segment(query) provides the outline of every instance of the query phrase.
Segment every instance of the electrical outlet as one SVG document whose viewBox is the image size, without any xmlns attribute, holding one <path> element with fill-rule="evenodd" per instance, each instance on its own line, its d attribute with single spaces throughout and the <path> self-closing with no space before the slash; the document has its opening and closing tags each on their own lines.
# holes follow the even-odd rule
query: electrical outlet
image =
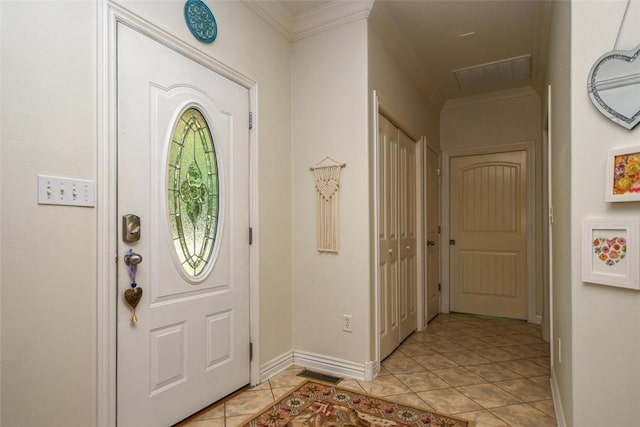
<svg viewBox="0 0 640 427">
<path fill-rule="evenodd" d="M 38 175 L 38 204 L 62 205 L 71 206 L 80 206 L 91 207 L 95 206 L 95 185 L 94 181 L 48 176 L 42 175 Z"/>
<path fill-rule="evenodd" d="M 352 315 L 344 314 L 343 315 L 343 331 L 348 332 L 352 332 Z"/>
</svg>

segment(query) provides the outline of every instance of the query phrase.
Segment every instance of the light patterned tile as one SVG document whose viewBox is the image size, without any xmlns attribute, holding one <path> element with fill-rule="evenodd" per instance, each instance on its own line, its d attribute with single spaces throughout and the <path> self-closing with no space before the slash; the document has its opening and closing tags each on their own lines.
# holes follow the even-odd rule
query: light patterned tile
<svg viewBox="0 0 640 427">
<path fill-rule="evenodd" d="M 509 361 L 517 358 L 516 356 L 506 351 L 502 348 L 490 347 L 492 348 L 479 349 L 475 350 L 476 353 L 488 359 L 493 362 Z"/>
<path fill-rule="evenodd" d="M 225 415 L 225 411 L 224 404 L 222 403 L 217 405 L 213 408 L 203 412 L 194 419 L 196 420 L 220 419 L 224 419 Z"/>
<path fill-rule="evenodd" d="M 269 379 L 269 381 L 271 388 L 275 388 L 294 387 L 306 381 L 306 378 L 300 377 L 296 375 L 303 371 L 303 368 L 296 367 L 294 368 L 290 368 L 284 371 Z"/>
<path fill-rule="evenodd" d="M 510 427 L 487 410 L 477 410 L 479 411 L 465 412 L 457 414 L 457 416 L 465 418 L 476 423 L 475 427 Z"/>
<path fill-rule="evenodd" d="M 555 410 L 553 402 L 550 398 L 549 400 L 544 400 L 535 402 L 531 402 L 530 405 L 534 407 L 549 416 L 555 418 Z"/>
<path fill-rule="evenodd" d="M 394 376 L 385 376 L 381 377 L 378 377 L 372 381 L 357 381 L 365 391 L 367 393 L 380 397 L 384 397 L 393 395 L 410 393 L 412 391 L 407 387 Z"/>
<path fill-rule="evenodd" d="M 549 369 L 528 360 L 515 360 L 511 361 L 501 362 L 500 365 L 519 374 L 524 377 L 532 377 L 545 375 L 549 375 Z"/>
<path fill-rule="evenodd" d="M 545 343 L 541 336 L 539 336 L 536 334 L 515 334 L 513 335 L 509 335 L 509 338 L 519 344 L 543 344 Z"/>
<path fill-rule="evenodd" d="M 273 395 L 274 401 L 279 399 L 284 396 L 288 393 L 291 392 L 292 388 L 290 387 L 286 387 L 284 388 L 275 388 L 271 390 Z"/>
<path fill-rule="evenodd" d="M 183 425 L 189 427 L 225 427 L 225 418 L 217 418 L 215 419 L 205 419 L 201 420 L 199 419 L 193 420 Z"/>
<path fill-rule="evenodd" d="M 433 354 L 415 357 L 412 359 L 429 370 L 445 368 L 458 366 L 457 364 L 446 357 L 437 353 Z"/>
<path fill-rule="evenodd" d="M 479 384 L 477 385 L 465 386 L 456 388 L 457 390 L 485 408 L 492 408 L 510 405 L 521 402 L 513 395 L 492 384 Z"/>
<path fill-rule="evenodd" d="M 421 365 L 417 363 L 412 359 L 408 357 L 402 357 L 404 358 L 389 359 L 385 360 L 382 365 L 390 372 L 393 374 L 407 373 L 424 372 L 425 368 Z"/>
<path fill-rule="evenodd" d="M 249 391 L 242 393 L 225 403 L 226 417 L 253 414 L 266 407 L 270 404 L 274 402 L 273 393 L 269 390 L 261 390 L 259 391 Z"/>
<path fill-rule="evenodd" d="M 501 366 L 496 363 L 490 363 L 492 364 L 487 364 L 467 367 L 469 370 L 491 382 L 507 380 L 510 379 L 521 378 L 520 375 L 508 369 Z"/>
<path fill-rule="evenodd" d="M 430 343 L 429 346 L 432 349 L 440 353 L 445 353 L 454 352 L 458 351 L 465 350 L 462 346 L 451 341 L 441 340 L 441 341 Z"/>
<path fill-rule="evenodd" d="M 450 368 L 431 371 L 436 375 L 444 380 L 451 385 L 455 387 L 466 385 L 478 384 L 482 383 L 486 383 L 486 380 L 475 374 L 467 369 L 463 367 L 459 367 L 455 368 Z"/>
<path fill-rule="evenodd" d="M 248 416 L 245 415 L 241 416 L 236 416 L 228 417 L 226 420 L 226 426 L 224 427 L 239 427 L 244 425 L 248 422 L 254 417 L 252 416 Z"/>
<path fill-rule="evenodd" d="M 472 350 L 488 348 L 492 347 L 492 345 L 480 340 L 480 339 L 472 337 L 469 337 L 456 341 L 457 344 L 465 348 L 465 349 Z"/>
<path fill-rule="evenodd" d="M 543 375 L 545 376 L 533 377 L 527 378 L 531 381 L 532 381 L 541 386 L 544 387 L 550 391 L 551 389 L 550 380 L 550 376 L 548 375 Z"/>
<path fill-rule="evenodd" d="M 550 390 L 535 383 L 527 379 L 516 379 L 512 380 L 504 381 L 494 383 L 495 385 L 512 394 L 524 402 L 530 402 L 548 399 L 551 398 Z"/>
<path fill-rule="evenodd" d="M 446 357 L 447 357 L 461 366 L 465 366 L 479 365 L 491 363 L 491 361 L 487 359 L 472 351 L 463 351 L 459 352 L 446 353 Z"/>
<path fill-rule="evenodd" d="M 408 356 L 415 356 L 424 355 L 432 352 L 433 350 L 426 345 L 422 343 L 415 343 L 411 344 L 404 344 L 400 346 L 398 350 L 404 354 Z"/>
<path fill-rule="evenodd" d="M 533 407 L 527 404 L 518 404 L 520 405 L 515 405 L 491 409 L 491 412 L 509 425 L 523 427 L 554 427 L 557 425 L 556 420 Z"/>
<path fill-rule="evenodd" d="M 522 343 L 516 341 L 511 338 L 511 335 L 504 335 L 500 336 L 485 337 L 479 338 L 480 340 L 497 347 L 510 346 L 522 344 Z"/>
<path fill-rule="evenodd" d="M 342 381 L 336 386 L 340 387 L 353 391 L 359 392 L 360 393 L 364 393 L 365 391 L 364 390 L 356 380 L 352 379 L 347 379 Z"/>
<path fill-rule="evenodd" d="M 432 373 L 428 372 L 413 374 L 400 374 L 395 376 L 412 391 L 417 392 L 447 388 L 452 387 L 439 377 Z"/>
<path fill-rule="evenodd" d="M 427 411 L 436 411 L 425 402 L 415 393 L 407 393 L 409 394 L 404 394 L 388 396 L 386 399 L 390 400 L 397 403 L 410 406 Z"/>
<path fill-rule="evenodd" d="M 528 359 L 548 369 L 550 368 L 550 358 L 548 357 L 540 357 L 538 358 Z"/>
<path fill-rule="evenodd" d="M 269 390 L 271 387 L 268 381 L 266 381 L 261 384 L 255 386 L 249 389 L 250 391 Z"/>
<path fill-rule="evenodd" d="M 420 333 L 415 333 L 412 337 L 414 341 L 415 342 L 427 344 L 440 341 L 442 338 L 435 334 L 430 332 L 424 332 Z"/>
<path fill-rule="evenodd" d="M 463 394 L 454 389 L 446 389 L 444 390 L 438 390 L 422 392 L 418 393 L 418 396 L 437 411 L 453 414 L 481 409 L 481 407 Z"/>
</svg>

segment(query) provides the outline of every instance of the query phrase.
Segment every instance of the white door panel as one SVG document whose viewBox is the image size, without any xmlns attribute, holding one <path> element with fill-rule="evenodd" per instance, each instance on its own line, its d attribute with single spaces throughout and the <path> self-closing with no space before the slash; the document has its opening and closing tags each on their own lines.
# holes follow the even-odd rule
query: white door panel
<svg viewBox="0 0 640 427">
<path fill-rule="evenodd" d="M 523 319 L 527 319 L 527 268 L 526 151 L 510 152 L 484 155 L 453 157 L 451 163 L 451 237 L 457 243 L 450 248 L 451 311 Z"/>
<path fill-rule="evenodd" d="M 379 234 L 380 257 L 379 261 L 380 297 L 380 358 L 385 358 L 417 327 L 417 283 L 416 178 L 416 154 L 415 143 L 411 140 L 385 117 L 379 115 L 379 204 Z"/>
<path fill-rule="evenodd" d="M 141 218 L 141 239 L 134 243 L 124 243 L 119 235 L 118 292 L 122 295 L 132 282 L 121 257 L 130 248 L 144 257 L 138 268 L 135 282 L 145 291 L 136 310 L 138 323 L 131 323 L 131 310 L 119 296 L 117 337 L 118 349 L 118 426 L 170 425 L 249 383 L 249 258 L 248 235 L 249 189 L 248 90 L 236 84 L 128 27 L 118 25 L 118 215 L 135 214 Z M 190 108 L 197 110 L 210 130 L 216 162 L 196 159 L 196 141 L 192 146 L 174 136 L 174 131 L 183 113 Z M 187 164 L 194 165 L 193 173 L 182 181 L 179 211 L 169 197 L 172 180 L 182 174 L 172 148 L 179 144 Z M 182 252 L 177 232 L 176 217 L 186 225 L 182 234 L 189 234 L 187 252 Z M 201 224 L 211 224 L 212 211 L 218 224 L 210 227 L 215 238 L 200 237 Z M 190 262 L 206 266 L 201 273 L 187 267 Z M 185 133 L 205 132 L 185 123 Z M 192 242 L 215 240 L 213 246 Z M 218 182 L 214 192 L 206 183 Z M 207 246 L 213 250 L 200 252 L 198 248 Z M 187 200 L 196 201 L 187 209 Z"/>
</svg>

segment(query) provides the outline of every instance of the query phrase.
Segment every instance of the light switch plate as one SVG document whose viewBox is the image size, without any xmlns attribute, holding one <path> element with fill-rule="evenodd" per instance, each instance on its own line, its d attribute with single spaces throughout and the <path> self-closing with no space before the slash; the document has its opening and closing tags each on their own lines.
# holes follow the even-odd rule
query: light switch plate
<svg viewBox="0 0 640 427">
<path fill-rule="evenodd" d="M 91 207 L 95 207 L 95 182 L 90 180 L 84 180 L 69 178 L 38 175 L 38 204 L 61 205 L 72 206 Z"/>
</svg>

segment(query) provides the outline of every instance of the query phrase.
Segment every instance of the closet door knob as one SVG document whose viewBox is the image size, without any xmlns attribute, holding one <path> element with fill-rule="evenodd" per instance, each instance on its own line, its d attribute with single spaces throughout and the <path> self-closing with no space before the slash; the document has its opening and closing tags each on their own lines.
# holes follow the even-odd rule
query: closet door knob
<svg viewBox="0 0 640 427">
<path fill-rule="evenodd" d="M 428 246 L 434 246 L 435 244 L 436 243 L 432 240 L 428 240 L 427 243 Z"/>
</svg>

